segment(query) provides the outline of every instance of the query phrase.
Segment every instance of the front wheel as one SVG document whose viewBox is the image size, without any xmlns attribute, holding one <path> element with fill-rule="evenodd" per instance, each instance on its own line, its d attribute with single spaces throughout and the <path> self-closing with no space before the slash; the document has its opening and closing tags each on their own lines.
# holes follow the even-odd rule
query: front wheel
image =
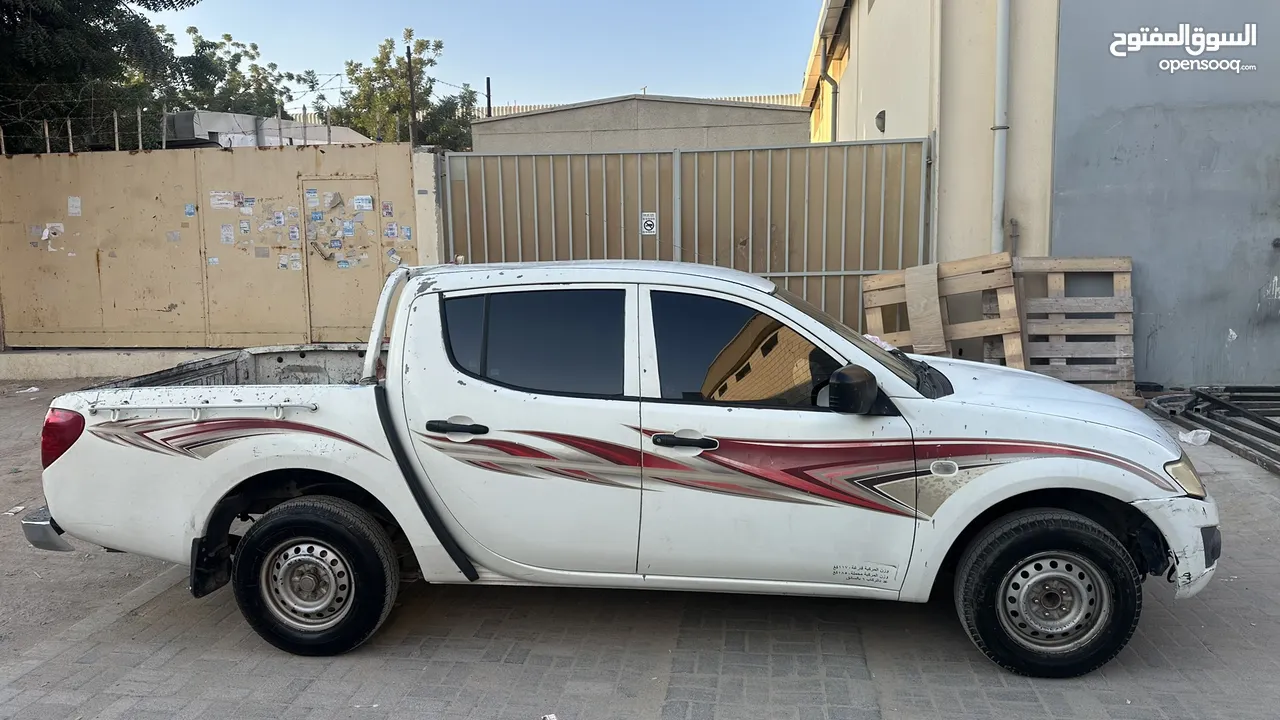
<svg viewBox="0 0 1280 720">
<path fill-rule="evenodd" d="M 333 655 L 347 652 L 365 642 L 385 621 L 394 603 L 399 583 L 399 571 L 391 541 L 384 529 L 365 510 L 348 501 L 326 495 L 291 499 L 270 510 L 251 526 L 236 549 L 232 577 L 236 601 L 247 621 L 260 636 L 279 649 L 301 655 Z"/>
<path fill-rule="evenodd" d="M 973 643 L 993 661 L 1011 671 L 1026 675 L 1063 678 L 1084 675 L 1104 665 L 1123 649 L 1136 629 L 1142 605 L 1142 577 L 1126 548 L 1103 526 L 1077 513 L 1050 509 L 1038 509 L 1015 512 L 994 522 L 973 540 L 959 563 L 954 590 L 957 612 Z"/>
</svg>

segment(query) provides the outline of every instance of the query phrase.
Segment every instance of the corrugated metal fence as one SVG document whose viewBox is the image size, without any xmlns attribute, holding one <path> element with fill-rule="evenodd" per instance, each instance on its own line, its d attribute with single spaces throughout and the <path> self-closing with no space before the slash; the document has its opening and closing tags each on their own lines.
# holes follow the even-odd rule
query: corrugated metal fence
<svg viewBox="0 0 1280 720">
<path fill-rule="evenodd" d="M 859 276 L 921 264 L 926 261 L 927 139 L 886 142 L 860 142 L 761 148 L 633 153 L 495 155 L 449 152 L 443 165 L 445 235 L 450 257 L 462 255 L 467 263 L 583 259 L 673 259 L 735 268 L 769 277 L 841 318 L 862 324 Z"/>
</svg>

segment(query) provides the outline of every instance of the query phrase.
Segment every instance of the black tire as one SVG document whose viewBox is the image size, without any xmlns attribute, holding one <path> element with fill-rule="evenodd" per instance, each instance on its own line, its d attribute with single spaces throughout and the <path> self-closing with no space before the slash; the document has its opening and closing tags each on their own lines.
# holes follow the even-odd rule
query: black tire
<svg viewBox="0 0 1280 720">
<path fill-rule="evenodd" d="M 322 495 L 291 499 L 275 507 L 253 523 L 238 545 L 231 578 L 237 603 L 246 620 L 261 637 L 278 648 L 297 655 L 324 656 L 346 653 L 368 640 L 386 620 L 394 604 L 399 586 L 399 569 L 388 533 L 362 508 L 346 500 Z M 316 612 L 302 612 L 318 602 L 322 604 Z"/>
<path fill-rule="evenodd" d="M 954 599 L 959 618 L 974 643 L 991 661 L 1014 673 L 1039 677 L 1064 678 L 1087 674 L 1107 663 L 1123 649 L 1136 629 L 1142 606 L 1142 577 L 1128 551 L 1108 530 L 1085 516 L 1072 512 L 1045 508 L 1019 511 L 996 520 L 973 540 L 960 560 L 954 586 Z"/>
</svg>

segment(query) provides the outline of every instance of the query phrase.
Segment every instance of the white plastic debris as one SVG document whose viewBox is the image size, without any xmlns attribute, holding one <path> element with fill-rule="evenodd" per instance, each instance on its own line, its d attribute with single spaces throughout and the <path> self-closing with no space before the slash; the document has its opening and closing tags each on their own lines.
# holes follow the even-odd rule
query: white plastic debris
<svg viewBox="0 0 1280 720">
<path fill-rule="evenodd" d="M 557 720 L 557 718 L 555 714 L 549 714 L 542 716 L 540 720 Z"/>
<path fill-rule="evenodd" d="M 21 394 L 32 393 L 39 392 L 40 388 L 33 386 L 21 390 L 17 390 L 16 393 Z"/>
<path fill-rule="evenodd" d="M 1195 446 L 1203 446 L 1209 442 L 1211 435 L 1209 431 L 1204 429 L 1198 429 L 1185 432 L 1180 432 L 1178 436 L 1180 441 Z"/>
<path fill-rule="evenodd" d="M 890 344 L 878 337 L 870 334 L 864 334 L 864 338 L 872 342 L 883 349 L 888 350 L 886 351 L 895 349 L 893 345 Z"/>
</svg>

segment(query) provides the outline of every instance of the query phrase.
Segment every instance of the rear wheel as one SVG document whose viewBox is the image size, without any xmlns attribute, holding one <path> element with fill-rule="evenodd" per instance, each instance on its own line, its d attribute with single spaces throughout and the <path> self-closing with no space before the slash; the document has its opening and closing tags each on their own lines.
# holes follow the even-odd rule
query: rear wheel
<svg viewBox="0 0 1280 720">
<path fill-rule="evenodd" d="M 954 595 L 958 615 L 976 646 L 996 663 L 1016 673 L 1045 677 L 1071 677 L 1089 673 L 1112 659 L 1128 642 L 1137 626 L 1142 604 L 1141 575 L 1125 547 L 1101 525 L 1077 513 L 1050 509 L 1020 511 L 997 520 L 975 538 L 962 557 L 955 582 Z"/>
<path fill-rule="evenodd" d="M 346 500 L 324 496 L 291 499 L 272 509 L 250 527 L 237 549 L 233 571 L 233 584 L 237 602 L 244 616 L 257 633 L 277 648 L 301 655 L 335 655 L 354 649 L 373 635 L 390 613 L 399 586 L 399 572 L 391 542 L 385 530 L 362 508 Z"/>
</svg>

